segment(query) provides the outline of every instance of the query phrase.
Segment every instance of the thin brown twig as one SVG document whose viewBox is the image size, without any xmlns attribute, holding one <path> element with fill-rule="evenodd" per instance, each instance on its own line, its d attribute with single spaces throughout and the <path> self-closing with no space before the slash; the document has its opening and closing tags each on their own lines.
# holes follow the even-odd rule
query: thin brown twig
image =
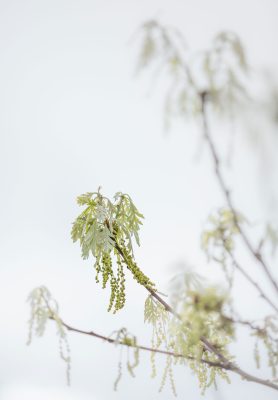
<svg viewBox="0 0 278 400">
<path fill-rule="evenodd" d="M 177 358 L 184 358 L 190 360 L 197 360 L 193 356 L 188 355 L 188 356 L 182 354 L 176 353 L 170 351 L 153 348 L 146 346 L 135 344 L 131 344 L 124 341 L 120 341 L 97 333 L 93 331 L 86 331 L 75 328 L 69 325 L 61 320 L 63 326 L 70 331 L 87 335 L 92 336 L 112 344 L 135 348 L 146 351 L 171 356 Z M 226 367 L 219 362 L 207 360 L 205 359 L 201 359 L 197 361 L 199 361 L 212 367 L 224 368 Z"/>
<path fill-rule="evenodd" d="M 256 260 L 261 266 L 269 280 L 274 289 L 278 294 L 278 284 L 269 269 L 262 255 L 259 250 L 255 250 L 251 242 L 238 220 L 236 211 L 232 201 L 231 194 L 227 187 L 220 169 L 220 161 L 216 149 L 215 145 L 209 131 L 206 110 L 206 104 L 209 97 L 209 92 L 203 92 L 199 94 L 201 99 L 202 108 L 203 130 L 204 136 L 209 146 L 210 151 L 214 162 L 215 173 L 217 177 L 220 187 L 226 199 L 227 203 L 229 207 L 233 213 L 235 225 L 239 233 L 249 252 Z"/>
<path fill-rule="evenodd" d="M 248 327 L 255 332 L 258 336 L 265 337 L 267 336 L 272 342 L 274 342 L 278 343 L 278 339 L 273 337 L 273 336 L 268 333 L 265 327 L 261 327 L 255 324 L 251 321 L 239 319 L 238 318 L 236 319 L 230 316 L 224 315 L 222 315 L 222 319 L 223 318 L 229 322 L 236 324 L 242 325 L 246 327 Z"/>
<path fill-rule="evenodd" d="M 232 252 L 227 250 L 228 253 L 236 269 L 241 272 L 241 273 L 249 282 L 259 293 L 262 298 L 278 313 L 278 308 L 266 294 L 262 289 L 258 283 L 245 271 L 235 258 Z"/>
</svg>

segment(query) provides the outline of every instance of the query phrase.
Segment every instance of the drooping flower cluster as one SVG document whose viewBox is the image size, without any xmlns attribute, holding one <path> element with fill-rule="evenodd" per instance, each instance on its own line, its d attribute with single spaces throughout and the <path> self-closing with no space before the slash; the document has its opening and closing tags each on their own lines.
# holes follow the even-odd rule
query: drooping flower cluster
<svg viewBox="0 0 278 400">
<path fill-rule="evenodd" d="M 91 253 L 95 258 L 96 280 L 98 283 L 102 275 L 102 286 L 104 289 L 109 281 L 111 292 L 108 310 L 118 311 L 125 305 L 125 277 L 123 263 L 132 273 L 134 278 L 139 283 L 146 287 L 153 288 L 154 286 L 150 280 L 139 268 L 134 260 L 132 241 L 134 237 L 136 242 L 140 246 L 139 235 L 139 230 L 142 223 L 143 216 L 137 209 L 129 195 L 117 192 L 114 197 L 114 203 L 105 197 L 99 191 L 85 194 L 78 197 L 77 201 L 80 206 L 85 206 L 85 210 L 78 216 L 73 225 L 72 230 L 72 238 L 74 242 L 79 241 L 82 251 L 82 256 L 86 259 Z M 112 265 L 115 258 L 117 266 L 116 272 Z"/>
<path fill-rule="evenodd" d="M 45 331 L 46 325 L 49 319 L 55 321 L 57 332 L 59 339 L 59 354 L 61 359 L 65 362 L 67 367 L 66 372 L 68 386 L 70 383 L 70 377 L 71 363 L 70 350 L 65 327 L 63 325 L 59 315 L 59 309 L 58 304 L 49 291 L 45 286 L 41 286 L 32 290 L 28 297 L 27 301 L 29 302 L 31 309 L 31 315 L 29 321 L 29 333 L 27 342 L 27 346 L 31 344 L 34 332 L 38 337 L 42 337 Z"/>
<path fill-rule="evenodd" d="M 223 369 L 216 366 L 208 366 L 209 362 L 217 363 L 219 360 L 216 354 L 209 351 L 202 342 L 202 337 L 206 337 L 211 344 L 223 355 L 228 359 L 231 360 L 227 347 L 233 337 L 233 327 L 230 321 L 223 316 L 223 308 L 227 301 L 227 297 L 217 289 L 213 287 L 209 287 L 205 289 L 193 290 L 186 290 L 178 296 L 180 300 L 176 306 L 179 311 L 179 318 L 168 313 L 159 302 L 151 296 L 148 297 L 145 304 L 145 322 L 151 324 L 153 333 L 152 338 L 152 347 L 156 349 L 160 348 L 166 350 L 169 354 L 166 364 L 161 383 L 161 389 L 164 387 L 167 377 L 174 393 L 175 393 L 172 366 L 178 363 L 187 364 L 198 377 L 200 387 L 203 392 L 214 383 L 215 385 L 217 376 L 229 381 L 228 375 Z M 156 376 L 155 353 L 151 353 L 152 376 Z M 178 355 L 179 356 L 171 356 L 170 353 Z"/>
<path fill-rule="evenodd" d="M 126 368 L 131 377 L 135 378 L 135 370 L 137 366 L 138 368 L 139 362 L 139 349 L 137 346 L 137 338 L 132 333 L 128 332 L 126 328 L 121 328 L 121 329 L 112 333 L 111 337 L 115 336 L 115 345 L 119 344 L 125 346 L 127 351 L 127 355 Z M 119 383 L 122 377 L 123 372 L 122 353 L 122 346 L 120 352 L 120 359 L 118 365 L 118 374 L 114 383 L 114 390 L 117 391 Z M 133 354 L 130 357 L 130 351 Z"/>
</svg>

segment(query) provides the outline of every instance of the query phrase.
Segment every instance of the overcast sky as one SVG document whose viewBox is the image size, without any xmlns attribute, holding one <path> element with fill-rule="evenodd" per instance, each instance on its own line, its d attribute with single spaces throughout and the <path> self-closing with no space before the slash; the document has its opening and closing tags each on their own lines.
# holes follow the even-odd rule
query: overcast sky
<svg viewBox="0 0 278 400">
<path fill-rule="evenodd" d="M 140 249 L 136 250 L 136 257 L 144 270 L 166 292 L 168 281 L 176 271 L 176 264 L 183 262 L 195 268 L 202 268 L 204 275 L 218 279 L 220 275 L 215 266 L 207 266 L 206 259 L 200 250 L 200 232 L 209 213 L 224 203 L 214 178 L 210 157 L 203 145 L 200 157 L 200 136 L 198 125 L 190 124 L 179 125 L 167 134 L 163 132 L 161 100 L 158 87 L 154 96 L 149 96 L 149 80 L 134 75 L 139 43 L 132 39 L 137 28 L 147 19 L 156 18 L 179 29 L 185 36 L 190 49 L 204 49 L 219 30 L 234 30 L 242 38 L 252 67 L 257 70 L 276 71 L 278 64 L 277 39 L 278 2 L 274 0 L 233 0 L 139 0 L 66 0 L 0 0 L 0 88 L 1 238 L 1 274 L 0 303 L 1 327 L 0 400 L 67 400 L 156 399 L 166 400 L 172 396 L 168 384 L 162 394 L 158 394 L 159 380 L 150 380 L 150 363 L 147 355 L 143 355 L 136 380 L 125 372 L 117 394 L 113 390 L 120 350 L 93 339 L 72 334 L 69 338 L 72 354 L 72 386 L 68 388 L 65 381 L 65 367 L 59 358 L 57 338 L 51 322 L 44 338 L 35 340 L 31 347 L 25 347 L 29 311 L 25 298 L 34 286 L 45 284 L 60 304 L 61 314 L 65 321 L 82 329 L 92 329 L 108 335 L 114 330 L 126 326 L 138 336 L 140 342 L 147 344 L 151 332 L 143 325 L 143 304 L 146 294 L 129 279 L 126 309 L 115 316 L 106 312 L 108 297 L 95 283 L 91 260 L 83 261 L 80 257 L 80 248 L 70 240 L 71 223 L 79 211 L 75 201 L 77 195 L 97 189 L 100 184 L 109 197 L 119 190 L 130 194 L 145 218 Z M 277 142 L 271 129 L 259 137 L 241 133 L 243 129 L 235 127 L 235 146 L 233 168 L 227 172 L 233 184 L 236 203 L 254 225 L 273 217 L 277 211 L 270 189 L 277 189 L 277 146 Z M 233 385 L 221 385 L 218 392 L 208 391 L 204 399 L 224 400 L 252 398 L 256 400 L 277 398 L 275 392 L 231 376 Z M 196 379 L 186 368 L 178 368 L 176 376 L 179 398 L 201 399 Z M 241 332 L 237 352 L 242 367 L 266 377 L 270 371 L 264 366 L 260 372 L 255 370 L 249 336 Z M 255 308 L 251 295 L 246 297 L 248 288 L 243 282 L 237 282 L 237 303 L 245 316 L 266 310 L 258 303 Z M 219 139 L 230 136 L 218 131 Z"/>
</svg>

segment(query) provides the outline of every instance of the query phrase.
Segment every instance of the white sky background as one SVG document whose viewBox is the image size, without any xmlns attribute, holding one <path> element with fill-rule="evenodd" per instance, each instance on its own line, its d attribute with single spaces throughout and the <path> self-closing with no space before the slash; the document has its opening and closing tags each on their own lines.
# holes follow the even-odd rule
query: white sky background
<svg viewBox="0 0 278 400">
<path fill-rule="evenodd" d="M 193 266 L 202 266 L 204 275 L 220 277 L 216 266 L 206 266 L 206 260 L 200 249 L 200 233 L 209 211 L 223 205 L 223 200 L 214 179 L 210 157 L 204 146 L 199 162 L 194 159 L 201 139 L 196 125 L 179 125 L 167 135 L 163 134 L 161 101 L 158 87 L 153 97 L 148 97 L 149 79 L 133 78 L 139 42 L 129 41 L 139 25 L 147 19 L 157 17 L 181 30 L 191 48 L 202 49 L 219 30 L 228 29 L 237 32 L 245 44 L 251 65 L 257 68 L 275 70 L 278 64 L 277 43 L 277 26 L 278 4 L 276 0 L 250 1 L 197 0 L 193 1 L 133 1 L 68 1 L 10 1 L 0 1 L 0 62 L 1 206 L 1 274 L 0 305 L 1 325 L 0 400 L 8 400 L 143 399 L 168 399 L 172 396 L 168 384 L 162 394 L 158 394 L 159 380 L 151 381 L 148 355 L 143 355 L 136 380 L 124 374 L 117 393 L 113 392 L 113 383 L 116 377 L 119 349 L 81 335 L 69 335 L 72 354 L 72 387 L 66 387 L 64 364 L 59 360 L 57 339 L 51 322 L 43 339 L 35 339 L 31 347 L 25 347 L 29 310 L 25 301 L 30 289 L 41 284 L 46 285 L 60 304 L 61 314 L 65 321 L 82 329 L 92 329 L 106 335 L 123 326 L 137 334 L 140 342 L 146 343 L 150 333 L 143 323 L 144 290 L 128 280 L 128 295 L 126 308 L 116 316 L 106 313 L 108 295 L 95 284 L 91 260 L 81 261 L 79 247 L 72 244 L 70 237 L 71 223 L 79 211 L 74 199 L 79 193 L 96 190 L 100 184 L 106 194 L 112 195 L 119 190 L 130 194 L 146 218 L 141 237 L 142 247 L 136 251 L 137 258 L 144 271 L 156 281 L 163 291 L 174 273 L 176 263 L 183 261 Z M 276 214 L 275 202 L 268 194 L 270 189 L 277 189 L 277 162 L 271 157 L 277 153 L 277 142 L 268 134 L 254 146 L 247 135 L 243 136 L 240 132 L 236 136 L 232 179 L 236 203 L 252 223 L 260 223 Z M 208 391 L 205 398 L 222 400 L 252 398 L 256 400 L 277 398 L 275 392 L 257 385 L 242 382 L 232 375 L 232 385 L 221 385 L 218 392 Z M 236 298 L 244 316 L 257 317 L 266 310 L 260 302 L 254 303 L 254 294 L 244 282 L 237 282 Z M 185 368 L 179 368 L 175 376 L 180 398 L 201 399 L 196 380 Z M 266 367 L 257 372 L 252 361 L 252 348 L 249 337 L 242 331 L 237 349 L 242 367 L 263 377 L 270 373 Z M 265 174 L 271 170 L 271 179 Z"/>
</svg>

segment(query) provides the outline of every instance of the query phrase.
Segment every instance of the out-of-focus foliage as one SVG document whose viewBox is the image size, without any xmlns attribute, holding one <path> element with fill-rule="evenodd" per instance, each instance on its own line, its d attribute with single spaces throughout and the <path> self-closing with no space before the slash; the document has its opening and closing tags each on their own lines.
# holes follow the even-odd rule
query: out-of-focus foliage
<svg viewBox="0 0 278 400">
<path fill-rule="evenodd" d="M 182 263 L 183 271 L 174 275 L 173 277 L 169 282 L 169 290 L 171 303 L 174 308 L 179 312 L 178 306 L 182 304 L 186 297 L 187 291 L 202 291 L 206 283 L 205 278 L 192 269 Z"/>
<path fill-rule="evenodd" d="M 217 375 L 229 381 L 228 377 L 225 371 L 218 367 L 209 366 L 205 361 L 217 362 L 219 357 L 207 350 L 200 338 L 205 337 L 228 359 L 232 359 L 228 351 L 227 346 L 233 338 L 233 330 L 231 322 L 226 319 L 222 314 L 223 308 L 227 300 L 226 295 L 222 294 L 218 289 L 212 287 L 208 287 L 202 290 L 184 290 L 177 296 L 179 300 L 176 304 L 176 309 L 179 310 L 179 318 L 168 313 L 158 301 L 151 296 L 148 297 L 145 304 L 145 322 L 151 324 L 152 328 L 152 346 L 156 349 L 161 348 L 180 356 L 178 357 L 168 356 L 160 390 L 163 388 L 168 376 L 174 394 L 175 390 L 173 375 L 173 365 L 179 363 L 188 365 L 198 378 L 200 387 L 203 393 L 207 388 L 216 383 L 216 379 Z M 156 376 L 155 353 L 151 353 L 152 377 Z"/>
<path fill-rule="evenodd" d="M 240 214 L 235 215 L 233 211 L 226 208 L 222 208 L 215 213 L 210 215 L 208 219 L 207 227 L 203 232 L 201 236 L 201 246 L 207 255 L 209 260 L 212 260 L 220 264 L 224 272 L 230 287 L 232 285 L 233 279 L 233 268 L 230 268 L 228 262 L 230 253 L 234 252 L 235 242 L 235 237 L 239 232 L 239 225 L 245 222 L 244 217 Z"/>
<path fill-rule="evenodd" d="M 228 255 L 235 252 L 235 236 L 239 234 L 239 226 L 243 224 L 247 220 L 240 214 L 234 215 L 233 211 L 226 209 L 221 209 L 215 214 L 210 216 L 208 222 L 208 227 L 202 234 L 202 246 L 209 258 L 221 265 L 230 287 L 233 282 L 234 267 L 232 263 L 228 263 Z M 239 320 L 238 322 L 251 328 L 251 335 L 256 338 L 254 346 L 254 356 L 258 369 L 260 365 L 260 353 L 259 348 L 264 348 L 264 354 L 267 354 L 268 364 L 272 371 L 273 378 L 277 377 L 278 355 L 278 333 L 277 316 L 270 315 L 261 320 L 257 320 L 255 323 L 251 321 L 243 321 L 243 323 Z M 270 242 L 273 255 L 274 255 L 278 241 L 277 232 L 268 224 L 266 228 L 266 232 L 262 239 L 258 248 L 258 252 L 268 242 Z M 235 317 L 235 324 L 237 320 Z"/>
<path fill-rule="evenodd" d="M 248 66 L 243 46 L 237 35 L 232 32 L 221 32 L 215 36 L 209 49 L 199 52 L 190 51 L 181 33 L 170 27 L 164 26 L 154 20 L 145 23 L 141 30 L 142 43 L 137 67 L 139 71 L 148 68 L 152 70 L 156 76 L 165 73 L 168 80 L 169 86 L 166 96 L 164 114 L 166 127 L 168 126 L 172 117 L 192 117 L 200 115 L 202 108 L 200 93 L 205 92 L 209 94 L 209 99 L 214 109 L 222 115 L 231 115 L 248 97 L 244 84 L 248 70 Z"/>
<path fill-rule="evenodd" d="M 259 329 L 254 332 L 253 335 L 256 338 L 254 350 L 254 357 L 256 362 L 257 368 L 260 368 L 261 362 L 260 348 L 264 350 L 267 354 L 268 361 L 268 365 L 271 369 L 273 379 L 278 381 L 277 377 L 278 359 L 278 320 L 277 316 L 267 316 L 264 320 L 260 322 Z"/>
<path fill-rule="evenodd" d="M 41 286 L 32 290 L 27 299 L 30 305 L 31 313 L 29 321 L 29 332 L 27 344 L 30 345 L 33 337 L 34 332 L 38 337 L 42 337 L 45 331 L 47 323 L 50 319 L 55 321 L 57 332 L 59 339 L 59 352 L 61 359 L 65 362 L 67 367 L 66 372 L 68 386 L 70 383 L 70 375 L 71 363 L 70 350 L 67 337 L 67 330 L 63 325 L 59 315 L 59 309 L 58 304 L 49 291 L 45 286 Z"/>
<path fill-rule="evenodd" d="M 210 215 L 208 222 L 210 226 L 202 233 L 202 247 L 209 255 L 211 250 L 217 248 L 223 248 L 230 253 L 234 248 L 234 236 L 239 233 L 237 222 L 243 223 L 244 219 L 241 215 L 238 214 L 235 216 L 233 211 L 229 209 L 221 209 L 214 215 Z"/>
</svg>

